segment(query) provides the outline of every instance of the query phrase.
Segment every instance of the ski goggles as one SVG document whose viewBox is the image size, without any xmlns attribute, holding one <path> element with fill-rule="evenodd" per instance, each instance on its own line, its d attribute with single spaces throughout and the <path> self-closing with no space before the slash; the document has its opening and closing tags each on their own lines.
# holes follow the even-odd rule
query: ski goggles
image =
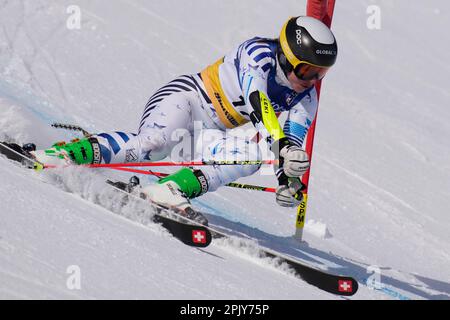
<svg viewBox="0 0 450 320">
<path fill-rule="evenodd" d="M 309 81 L 310 80 L 321 80 L 325 75 L 329 69 L 329 67 L 320 67 L 305 63 L 299 63 L 294 70 L 294 73 L 298 79 L 303 80 Z"/>
</svg>

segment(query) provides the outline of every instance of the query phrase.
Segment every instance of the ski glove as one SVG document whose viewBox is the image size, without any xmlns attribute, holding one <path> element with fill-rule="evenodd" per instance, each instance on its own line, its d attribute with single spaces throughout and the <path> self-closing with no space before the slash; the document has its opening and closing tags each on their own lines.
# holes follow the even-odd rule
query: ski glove
<svg viewBox="0 0 450 320">
<path fill-rule="evenodd" d="M 277 187 L 276 192 L 276 201 L 280 206 L 287 207 L 293 207 L 298 206 L 301 202 L 303 198 L 302 192 L 305 188 L 304 184 L 300 180 L 299 178 L 287 178 L 286 176 L 285 182 Z"/>
<path fill-rule="evenodd" d="M 279 163 L 279 167 L 283 169 L 286 176 L 291 177 L 299 177 L 303 175 L 309 168 L 309 157 L 307 153 L 299 147 L 291 144 L 287 138 L 282 138 L 275 144 L 275 155 L 277 150 L 280 150 L 278 155 Z M 275 170 L 278 169 L 276 165 Z"/>
</svg>

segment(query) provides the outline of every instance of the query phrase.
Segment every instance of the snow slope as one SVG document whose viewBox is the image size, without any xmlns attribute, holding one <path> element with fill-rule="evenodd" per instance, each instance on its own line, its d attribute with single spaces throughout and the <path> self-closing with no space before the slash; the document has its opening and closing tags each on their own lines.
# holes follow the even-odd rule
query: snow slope
<svg viewBox="0 0 450 320">
<path fill-rule="evenodd" d="M 317 128 L 305 238 L 308 244 L 298 245 L 291 241 L 296 211 L 279 208 L 269 194 L 225 188 L 196 200 L 196 205 L 210 212 L 211 221 L 258 239 L 263 244 L 339 273 L 347 273 L 358 278 L 362 285 L 355 299 L 450 299 L 450 218 L 447 212 L 450 197 L 449 98 L 446 55 L 449 46 L 442 35 L 449 27 L 450 4 L 445 1 L 353 1 L 337 1 L 333 26 L 339 45 L 338 63 L 324 81 Z M 2 1 L 0 6 L 0 139 L 12 138 L 20 142 L 35 141 L 41 148 L 71 135 L 48 127 L 51 122 L 59 121 L 79 124 L 91 131 L 116 130 L 136 130 L 144 105 L 153 91 L 179 74 L 197 72 L 245 39 L 256 35 L 274 37 L 287 17 L 304 13 L 304 2 L 291 0 L 279 4 L 271 1 L 140 1 L 136 0 L 92 1 Z M 106 177 L 128 177 L 111 171 L 93 172 L 76 169 L 58 173 L 30 173 L 0 157 L 0 218 L 0 298 L 70 298 L 231 299 L 337 299 L 297 279 L 273 261 L 258 258 L 253 243 L 219 243 L 202 250 L 188 248 L 148 221 L 148 209 L 135 207 L 117 208 L 118 199 L 103 182 Z M 381 30 L 368 30 L 366 7 L 373 3 L 381 8 Z M 68 6 L 74 4 L 81 8 L 81 30 L 71 30 L 66 27 Z M 69 290 L 67 267 L 79 266 L 81 273 L 81 290 Z M 376 266 L 381 273 L 382 287 L 375 291 L 363 285 Z M 274 176 L 257 174 L 240 181 L 275 186 Z"/>
</svg>

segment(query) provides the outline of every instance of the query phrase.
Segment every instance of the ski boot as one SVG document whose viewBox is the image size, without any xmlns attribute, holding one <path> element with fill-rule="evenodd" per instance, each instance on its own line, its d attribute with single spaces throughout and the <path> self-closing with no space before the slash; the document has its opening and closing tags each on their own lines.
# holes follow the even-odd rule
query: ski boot
<svg viewBox="0 0 450 320">
<path fill-rule="evenodd" d="M 93 136 L 89 138 L 79 139 L 72 140 L 70 143 L 61 142 L 55 143 L 51 148 L 43 150 L 34 150 L 30 152 L 35 160 L 47 165 L 62 166 L 70 164 L 86 164 L 101 163 L 101 155 L 99 143 Z"/>
<path fill-rule="evenodd" d="M 207 182 L 205 177 L 201 171 L 184 168 L 162 179 L 156 184 L 149 185 L 141 189 L 141 193 L 145 194 L 147 198 L 154 202 L 174 210 L 183 216 L 189 219 L 204 225 L 208 225 L 208 221 L 203 214 L 193 209 L 190 200 L 206 192 L 207 190 Z"/>
</svg>

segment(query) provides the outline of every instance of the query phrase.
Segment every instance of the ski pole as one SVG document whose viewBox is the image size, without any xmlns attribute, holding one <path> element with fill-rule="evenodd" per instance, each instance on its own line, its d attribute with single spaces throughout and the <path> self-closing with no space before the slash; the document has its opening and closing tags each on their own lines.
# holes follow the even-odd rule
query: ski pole
<svg viewBox="0 0 450 320">
<path fill-rule="evenodd" d="M 51 126 L 55 128 L 68 130 L 73 131 L 80 131 L 83 133 L 84 137 L 89 137 L 93 134 L 90 134 L 90 133 L 79 126 L 70 124 L 56 123 L 51 124 Z"/>
<path fill-rule="evenodd" d="M 177 162 L 173 162 L 169 161 L 165 162 L 144 162 L 122 163 L 99 164 L 95 164 L 79 165 L 84 167 L 93 168 L 113 168 L 138 167 L 144 167 L 181 166 L 187 166 L 185 167 L 194 166 L 198 166 L 221 165 L 254 165 L 273 164 L 278 163 L 278 160 L 260 160 L 238 161 L 213 161 L 199 161 Z M 54 165 L 45 165 L 44 167 L 47 169 L 57 167 Z"/>
<path fill-rule="evenodd" d="M 234 182 L 227 184 L 226 186 L 237 188 L 247 189 L 251 190 L 269 192 L 274 193 L 276 192 L 276 188 L 268 187 L 253 185 L 237 183 L 232 183 Z"/>
<path fill-rule="evenodd" d="M 149 175 L 153 175 L 159 177 L 165 177 L 169 175 L 170 174 L 157 172 L 152 171 L 148 171 L 136 169 L 119 167 L 114 167 L 110 169 L 112 169 L 122 171 L 135 173 Z"/>
<path fill-rule="evenodd" d="M 260 186 L 247 184 L 237 183 L 230 183 L 225 186 L 244 189 L 259 191 L 274 193 L 277 192 L 275 188 Z M 148 171 L 136 169 L 117 167 L 112 168 L 112 169 L 129 172 L 148 175 L 153 175 L 159 177 L 165 177 L 169 175 L 170 174 L 152 171 Z"/>
<path fill-rule="evenodd" d="M 166 162 L 144 162 L 122 163 L 100 164 L 90 164 L 84 166 L 91 168 L 113 168 L 122 167 L 120 168 L 129 167 L 142 167 L 175 166 L 197 166 L 220 165 L 252 165 L 273 164 L 277 163 L 277 160 L 264 160 L 232 161 L 220 160 L 218 161 L 212 160 L 210 161 L 197 161 L 175 162 L 168 161 Z"/>
<path fill-rule="evenodd" d="M 160 177 L 164 177 L 168 175 L 168 174 L 151 171 L 148 171 L 129 168 L 133 165 L 127 164 L 130 166 L 126 167 L 120 166 L 122 164 L 116 164 L 106 165 L 102 164 L 100 165 L 90 165 L 84 166 L 90 168 L 108 168 L 123 171 L 141 174 L 154 175 Z M 232 187 L 251 190 L 270 192 L 275 193 L 275 188 L 259 186 L 246 184 L 235 183 L 231 183 L 226 186 Z M 156 164 L 153 166 L 163 166 L 164 162 L 155 163 L 157 162 L 153 163 L 142 163 L 136 166 L 145 167 L 149 165 Z M 58 166 L 50 165 L 44 165 L 42 169 L 50 169 L 55 168 Z M 168 162 L 174 166 L 181 166 L 181 163 L 174 163 Z M 192 162 L 188 162 L 191 164 L 188 166 L 192 165 Z M 272 159 L 267 161 L 273 161 Z"/>
</svg>

